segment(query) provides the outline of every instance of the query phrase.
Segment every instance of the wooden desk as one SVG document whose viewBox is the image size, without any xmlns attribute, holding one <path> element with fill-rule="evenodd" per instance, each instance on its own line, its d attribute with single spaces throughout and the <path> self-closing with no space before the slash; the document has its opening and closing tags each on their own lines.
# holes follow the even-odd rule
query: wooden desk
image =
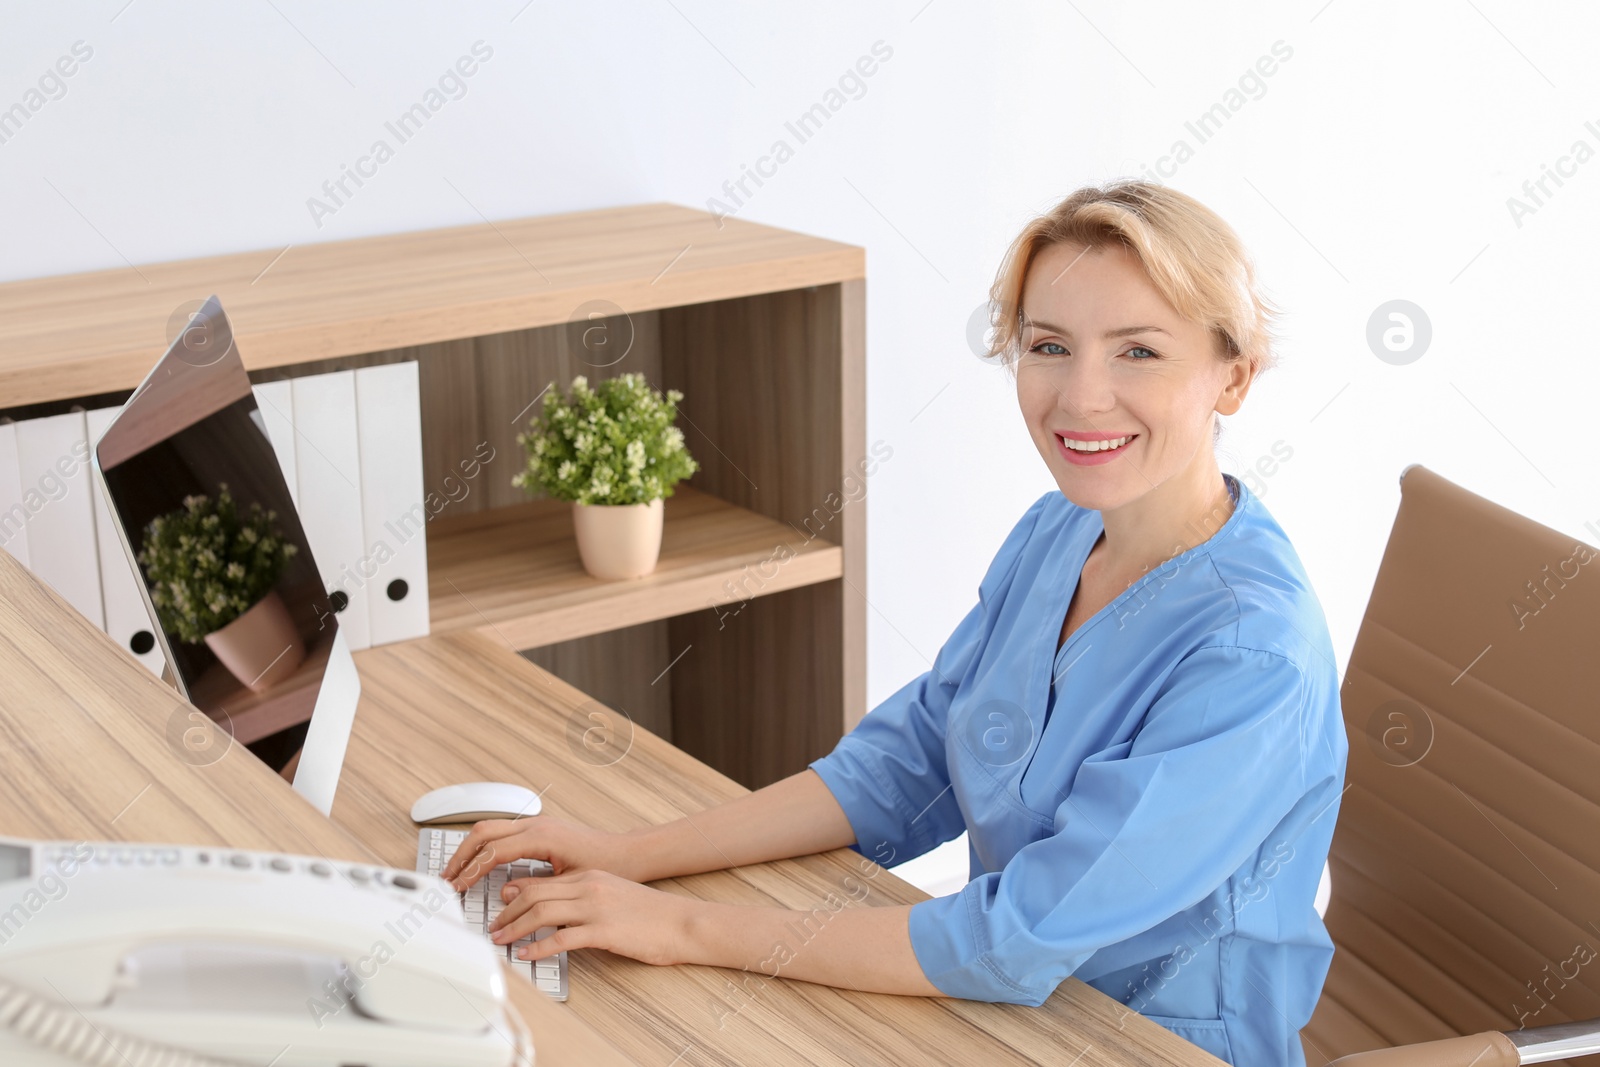
<svg viewBox="0 0 1600 1067">
<path fill-rule="evenodd" d="M 267 767 L 238 745 L 205 766 L 184 760 L 178 738 L 193 709 L 5 553 L 0 550 L 0 834 L 29 838 L 148 841 L 272 850 L 371 862 L 377 857 L 357 839 L 325 818 Z M 515 1004 L 536 1036 L 538 1064 L 620 1067 L 629 1062 L 579 1019 L 508 973 Z M 412 868 L 414 854 L 395 865 Z"/>
<path fill-rule="evenodd" d="M 546 812 L 612 831 L 669 821 L 746 792 L 740 785 L 641 728 L 628 729 L 625 721 L 483 632 L 465 630 L 357 653 L 364 693 L 331 817 L 393 866 L 406 866 L 415 855 L 417 830 L 406 813 L 417 796 L 440 785 L 493 779 L 521 783 L 542 792 Z M 640 1064 L 851 1065 L 1081 1063 L 1128 1065 L 1201 1065 L 1221 1062 L 1077 980 L 1069 980 L 1040 1008 L 860 993 L 711 967 L 656 968 L 597 950 L 570 954 L 570 997 L 559 1013 L 577 1017 Z M 661 882 L 659 886 L 703 899 L 811 910 L 853 876 L 871 888 L 861 907 L 913 903 L 927 895 L 875 865 L 863 876 L 861 855 L 838 852 Z"/>
<path fill-rule="evenodd" d="M 597 706 L 581 693 L 482 633 L 463 631 L 359 653 L 363 696 L 331 822 L 241 747 L 203 766 L 185 760 L 172 732 L 194 711 L 4 552 L 0 554 L 0 833 L 25 837 L 164 841 L 279 850 L 411 867 L 417 831 L 405 813 L 418 794 L 444 783 L 482 779 L 521 780 L 543 790 L 548 811 L 614 830 L 670 819 L 738 794 L 743 788 L 640 728 L 597 758 L 580 740 Z M 1073 1062 L 1145 1067 L 1216 1064 L 1220 1061 L 1073 979 L 1040 1008 L 865 994 L 702 967 L 655 968 L 597 951 L 571 957 L 571 999 L 557 1005 L 513 977 L 514 1000 L 536 1037 L 540 1065 L 851 1064 Z M 811 909 L 861 869 L 859 855 L 840 852 L 663 882 L 664 887 L 708 899 Z M 883 869 L 875 867 L 865 905 L 908 904 L 925 896 Z"/>
</svg>

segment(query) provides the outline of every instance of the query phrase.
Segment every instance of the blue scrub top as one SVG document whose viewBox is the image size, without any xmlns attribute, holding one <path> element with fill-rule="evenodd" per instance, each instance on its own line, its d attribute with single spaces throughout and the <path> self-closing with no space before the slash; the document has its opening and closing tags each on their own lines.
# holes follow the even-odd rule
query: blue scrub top
<svg viewBox="0 0 1600 1067">
<path fill-rule="evenodd" d="M 961 892 L 913 905 L 908 923 L 914 953 L 931 983 L 951 997 L 1038 1005 L 1072 975 L 1231 1064 L 1302 1065 L 1298 1030 L 1312 1016 L 1334 949 L 1313 904 L 1342 793 L 1347 750 L 1336 667 L 1321 607 L 1283 530 L 1248 488 L 1226 474 L 1235 511 L 1210 539 L 1150 571 L 1055 647 L 1084 562 L 1103 531 L 1101 516 L 1051 490 L 1034 503 L 1009 534 L 980 584 L 978 601 L 941 649 L 932 668 L 873 709 L 827 756 L 811 764 L 841 804 L 862 853 L 885 865 L 904 862 L 968 831 L 971 879 Z"/>
</svg>

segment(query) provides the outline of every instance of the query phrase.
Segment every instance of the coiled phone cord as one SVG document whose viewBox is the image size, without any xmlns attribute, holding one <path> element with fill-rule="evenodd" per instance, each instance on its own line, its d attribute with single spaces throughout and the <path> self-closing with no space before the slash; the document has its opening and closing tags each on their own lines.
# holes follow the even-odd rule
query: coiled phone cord
<svg viewBox="0 0 1600 1067">
<path fill-rule="evenodd" d="M 31 1041 L 42 1050 L 67 1057 L 93 1067 L 241 1067 L 240 1061 L 217 1059 L 133 1036 L 98 1028 L 70 1007 L 0 978 L 0 1025 L 13 1034 Z"/>
<path fill-rule="evenodd" d="M 64 1056 L 91 1067 L 248 1067 L 239 1060 L 225 1060 L 95 1026 L 74 1009 L 0 978 L 0 1027 L 37 1045 L 41 1050 Z M 531 1037 L 519 1013 L 512 1009 L 506 1013 L 514 1032 L 514 1067 L 534 1067 L 534 1053 Z"/>
</svg>

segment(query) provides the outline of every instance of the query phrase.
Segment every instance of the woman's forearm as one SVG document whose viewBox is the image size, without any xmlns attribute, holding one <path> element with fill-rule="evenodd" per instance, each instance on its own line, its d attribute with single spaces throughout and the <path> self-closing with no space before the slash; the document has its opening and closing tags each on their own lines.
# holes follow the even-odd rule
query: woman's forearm
<svg viewBox="0 0 1600 1067">
<path fill-rule="evenodd" d="M 847 890 L 809 911 L 730 905 L 700 901 L 687 902 L 685 962 L 747 970 L 752 981 L 779 976 L 843 988 L 917 996 L 944 995 L 926 979 L 911 946 L 908 923 L 909 906 L 877 907 L 854 906 L 860 898 Z M 854 832 L 834 796 L 816 773 L 809 769 L 750 794 L 680 820 L 635 832 L 635 865 L 643 881 L 710 871 L 831 850 L 855 843 Z"/>
<path fill-rule="evenodd" d="M 826 904 L 810 911 L 695 902 L 688 916 L 686 962 L 746 970 L 753 976 L 790 978 L 860 991 L 922 996 L 945 995 L 928 981 L 915 956 L 909 936 L 909 906 L 866 907 L 835 899 L 831 908 Z"/>
<path fill-rule="evenodd" d="M 643 882 L 828 851 L 854 844 L 854 833 L 838 802 L 819 776 L 809 769 L 749 794 L 675 821 L 631 833 L 629 847 L 633 850 L 629 865 L 636 880 Z"/>
</svg>

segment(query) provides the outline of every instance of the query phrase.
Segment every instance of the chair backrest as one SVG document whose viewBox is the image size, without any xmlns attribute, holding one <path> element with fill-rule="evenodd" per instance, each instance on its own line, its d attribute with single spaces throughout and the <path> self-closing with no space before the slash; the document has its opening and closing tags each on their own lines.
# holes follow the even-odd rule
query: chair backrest
<svg viewBox="0 0 1600 1067">
<path fill-rule="evenodd" d="M 1420 466 L 1402 475 L 1402 500 L 1340 691 L 1349 739 L 1348 782 L 1331 848 L 1333 898 L 1325 920 L 1337 948 L 1322 998 L 1302 1037 L 1310 1067 L 1352 1052 L 1461 1035 L 1600 1016 L 1600 552 L 1470 493 Z"/>
</svg>

